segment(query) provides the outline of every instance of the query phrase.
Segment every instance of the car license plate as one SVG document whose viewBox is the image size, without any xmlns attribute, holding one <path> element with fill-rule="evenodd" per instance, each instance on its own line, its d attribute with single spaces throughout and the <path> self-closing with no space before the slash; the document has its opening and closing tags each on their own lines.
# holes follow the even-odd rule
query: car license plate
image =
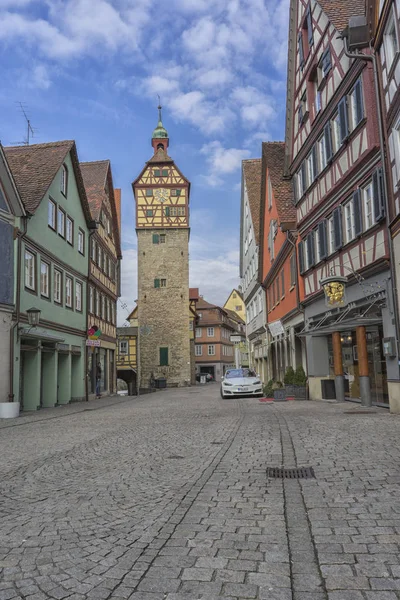
<svg viewBox="0 0 400 600">
<path fill-rule="evenodd" d="M 238 391 L 248 391 L 248 388 L 246 387 L 238 387 Z"/>
</svg>

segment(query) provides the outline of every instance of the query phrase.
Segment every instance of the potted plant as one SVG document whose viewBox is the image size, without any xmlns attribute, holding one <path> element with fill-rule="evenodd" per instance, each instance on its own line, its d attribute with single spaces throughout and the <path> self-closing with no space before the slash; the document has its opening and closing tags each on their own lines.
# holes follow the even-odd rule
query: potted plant
<svg viewBox="0 0 400 600">
<path fill-rule="evenodd" d="M 274 389 L 273 387 L 274 383 L 272 379 L 268 381 L 268 383 L 264 386 L 263 391 L 265 399 L 266 398 L 273 398 L 274 393 Z"/>
<path fill-rule="evenodd" d="M 295 397 L 298 400 L 306 400 L 307 396 L 307 389 L 306 387 L 307 383 L 307 379 L 306 375 L 302 366 L 301 365 L 296 368 L 294 377 Z"/>
<path fill-rule="evenodd" d="M 285 395 L 286 399 L 290 398 L 295 397 L 296 391 L 296 387 L 294 383 L 295 379 L 295 372 L 292 366 L 288 366 L 286 370 L 284 378 L 285 390 Z"/>
</svg>

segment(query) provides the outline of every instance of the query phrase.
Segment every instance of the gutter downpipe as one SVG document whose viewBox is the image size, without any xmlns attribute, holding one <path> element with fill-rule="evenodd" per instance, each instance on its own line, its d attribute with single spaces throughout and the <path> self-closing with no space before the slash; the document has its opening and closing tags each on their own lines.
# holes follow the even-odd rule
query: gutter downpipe
<svg viewBox="0 0 400 600">
<path fill-rule="evenodd" d="M 10 368 L 9 391 L 9 402 L 14 402 L 14 383 L 13 379 L 14 375 L 14 337 L 15 331 L 19 323 L 20 313 L 21 278 L 21 254 L 22 240 L 25 236 L 27 232 L 28 216 L 21 216 L 24 228 L 22 235 L 18 236 L 17 259 L 17 278 L 16 301 L 16 321 L 10 331 Z"/>
<path fill-rule="evenodd" d="M 370 44 L 371 55 L 367 55 L 360 53 L 353 53 L 349 52 L 347 44 L 347 37 L 343 35 L 344 45 L 344 52 L 346 56 L 352 59 L 358 59 L 372 62 L 373 68 L 375 96 L 376 96 L 380 150 L 383 178 L 385 201 L 385 210 L 388 221 L 390 220 L 388 186 L 386 174 L 386 160 L 384 148 L 384 139 L 382 121 L 382 107 L 381 98 L 379 92 L 379 86 L 376 62 L 376 56 Z M 394 267 L 395 263 L 393 246 L 393 242 L 389 229 L 389 248 L 390 272 L 393 295 L 393 302 L 395 326 L 396 347 L 397 353 L 397 359 L 399 362 L 399 306 L 397 292 L 397 285 Z"/>
</svg>

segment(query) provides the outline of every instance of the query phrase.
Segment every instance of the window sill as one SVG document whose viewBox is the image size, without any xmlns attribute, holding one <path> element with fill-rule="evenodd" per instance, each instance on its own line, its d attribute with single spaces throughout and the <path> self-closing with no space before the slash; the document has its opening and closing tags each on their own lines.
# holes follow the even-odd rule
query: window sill
<svg viewBox="0 0 400 600">
<path fill-rule="evenodd" d="M 295 284 L 294 284 L 292 285 L 291 285 L 290 289 L 289 287 L 289 292 L 292 292 L 295 288 Z"/>
<path fill-rule="evenodd" d="M 48 224 L 48 227 L 54 232 L 56 232 L 56 227 L 51 226 L 53 225 Z"/>
</svg>

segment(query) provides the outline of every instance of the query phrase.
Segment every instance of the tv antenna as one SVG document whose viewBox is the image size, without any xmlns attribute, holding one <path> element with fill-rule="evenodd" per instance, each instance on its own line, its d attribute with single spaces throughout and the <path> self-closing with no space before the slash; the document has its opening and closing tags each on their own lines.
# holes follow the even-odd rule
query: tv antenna
<svg viewBox="0 0 400 600">
<path fill-rule="evenodd" d="M 37 129 L 32 127 L 30 118 L 28 117 L 25 104 L 21 102 L 17 102 L 20 108 L 20 110 L 26 121 L 26 136 L 23 141 L 15 142 L 13 142 L 14 144 L 19 145 L 24 145 L 29 146 L 31 140 L 34 136 L 37 131 Z"/>
</svg>

